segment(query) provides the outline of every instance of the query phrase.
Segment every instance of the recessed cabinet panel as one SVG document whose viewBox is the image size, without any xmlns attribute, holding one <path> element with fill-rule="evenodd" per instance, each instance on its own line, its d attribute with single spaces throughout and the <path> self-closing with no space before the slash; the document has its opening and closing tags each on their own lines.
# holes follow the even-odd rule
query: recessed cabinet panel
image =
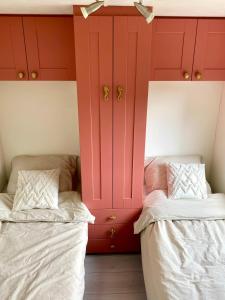
<svg viewBox="0 0 225 300">
<path fill-rule="evenodd" d="M 82 190 L 82 195 L 83 201 L 87 203 L 89 208 L 112 208 L 112 90 L 113 36 L 113 17 L 91 17 L 86 20 L 82 17 L 75 17 L 76 52 L 77 81 L 78 91 L 78 101 L 79 117 L 80 139 Z"/>
<path fill-rule="evenodd" d="M 225 80 L 225 19 L 198 19 L 198 27 L 196 41 L 195 57 L 194 62 L 193 75 L 192 80 Z"/>
<path fill-rule="evenodd" d="M 73 18 L 64 16 L 52 17 L 45 16 L 41 17 L 33 16 L 35 17 L 25 17 L 23 18 L 26 47 L 29 72 L 29 79 L 34 80 L 75 80 L 75 58 L 74 41 Z"/>
<path fill-rule="evenodd" d="M 197 19 L 156 18 L 153 22 L 153 35 L 152 48 L 151 61 L 151 69 L 150 80 L 191 80 L 194 51 L 196 33 Z"/>
<path fill-rule="evenodd" d="M 151 37 L 152 29 L 151 25 L 148 26 L 142 17 L 114 17 L 114 90 L 113 113 L 113 208 L 133 208 L 142 206 L 143 171 L 144 165 L 145 130 L 148 92 L 148 74 L 150 58 L 149 54 L 151 50 Z"/>
<path fill-rule="evenodd" d="M 12 17 L 0 16 L 0 35 L 1 39 L 0 48 L 0 80 L 22 80 L 27 79 L 27 67 L 25 47 L 24 40 L 22 20 L 22 17 Z"/>
</svg>

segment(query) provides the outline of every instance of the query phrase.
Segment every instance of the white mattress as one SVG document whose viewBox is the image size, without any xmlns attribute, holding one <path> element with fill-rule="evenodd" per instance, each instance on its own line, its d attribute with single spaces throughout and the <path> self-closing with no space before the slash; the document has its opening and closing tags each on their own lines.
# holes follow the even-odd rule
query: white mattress
<svg viewBox="0 0 225 300">
<path fill-rule="evenodd" d="M 78 193 L 72 192 L 67 192 L 59 194 L 59 209 L 55 210 L 35 209 L 22 212 L 14 212 L 11 210 L 13 197 L 7 194 L 0 194 L 0 300 L 82 300 L 84 291 L 84 261 L 88 236 L 88 222 L 93 222 L 94 218 L 85 206 L 80 200 Z"/>
<path fill-rule="evenodd" d="M 147 300 L 225 300 L 225 224 L 225 199 L 224 195 L 211 195 L 207 201 L 196 202 L 192 201 L 186 205 L 182 202 L 164 203 L 162 197 L 153 195 L 152 199 L 147 199 L 146 205 L 140 218 L 136 224 L 136 231 L 141 230 L 141 241 L 143 270 L 147 296 Z M 168 210 L 164 209 L 166 204 Z M 213 198 L 215 202 L 212 203 Z"/>
</svg>

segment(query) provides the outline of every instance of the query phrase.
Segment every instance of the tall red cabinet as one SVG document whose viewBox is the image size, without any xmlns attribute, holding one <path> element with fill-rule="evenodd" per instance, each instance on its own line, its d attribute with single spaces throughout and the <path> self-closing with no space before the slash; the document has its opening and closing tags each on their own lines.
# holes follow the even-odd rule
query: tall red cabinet
<svg viewBox="0 0 225 300">
<path fill-rule="evenodd" d="M 92 16 L 86 20 L 82 17 L 74 16 L 75 30 L 75 45 L 80 137 L 82 189 L 82 199 L 96 217 L 95 225 L 89 226 L 89 237 L 88 252 L 130 252 L 139 250 L 139 239 L 133 235 L 133 222 L 137 218 L 142 205 L 143 174 L 146 118 L 148 87 L 148 77 L 150 57 L 151 35 L 151 25 L 147 25 L 143 17 L 131 16 Z"/>
</svg>

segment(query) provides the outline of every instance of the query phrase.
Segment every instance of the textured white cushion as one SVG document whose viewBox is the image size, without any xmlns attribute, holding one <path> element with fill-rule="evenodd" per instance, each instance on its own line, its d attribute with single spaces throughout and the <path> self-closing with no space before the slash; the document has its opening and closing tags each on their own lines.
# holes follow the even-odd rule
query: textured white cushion
<svg viewBox="0 0 225 300">
<path fill-rule="evenodd" d="M 74 177 L 76 169 L 76 156 L 72 155 L 40 155 L 36 156 L 24 155 L 13 158 L 12 163 L 12 168 L 10 177 L 7 188 L 7 192 L 10 194 L 15 194 L 17 187 L 18 171 L 23 170 L 43 170 L 60 169 L 59 190 L 61 192 L 68 191 L 72 191 L 72 178 Z"/>
<path fill-rule="evenodd" d="M 188 164 L 170 163 L 167 167 L 168 194 L 168 198 L 169 197 L 173 199 L 186 198 L 207 199 L 207 190 L 205 174 L 205 164 Z"/>
<path fill-rule="evenodd" d="M 60 169 L 52 169 L 54 170 L 37 171 L 39 170 L 31 171 L 19 171 L 18 178 L 18 185 L 13 204 L 13 210 L 15 211 L 31 209 L 35 208 L 52 209 L 58 209 L 58 195 L 59 181 L 59 177 Z"/>
</svg>

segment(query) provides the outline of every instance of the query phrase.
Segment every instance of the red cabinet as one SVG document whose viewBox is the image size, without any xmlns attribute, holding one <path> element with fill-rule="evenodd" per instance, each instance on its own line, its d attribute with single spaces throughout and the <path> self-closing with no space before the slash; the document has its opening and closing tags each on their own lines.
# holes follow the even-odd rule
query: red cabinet
<svg viewBox="0 0 225 300">
<path fill-rule="evenodd" d="M 29 72 L 29 79 L 34 80 L 34 79 L 45 80 L 75 80 L 75 65 L 74 42 L 73 19 L 70 17 L 60 16 L 56 17 L 34 16 L 32 17 L 23 17 L 25 40 L 27 55 L 27 60 Z"/>
<path fill-rule="evenodd" d="M 26 54 L 24 40 L 23 30 L 22 17 L 17 17 L 9 16 L 11 17 L 4 16 L 0 16 L 0 35 L 1 39 L 0 48 L 0 80 L 8 80 L 27 79 L 27 67 Z"/>
<path fill-rule="evenodd" d="M 196 34 L 197 19 L 177 18 L 156 18 L 153 22 L 153 37 L 151 61 L 151 69 L 150 80 L 174 80 L 172 81 L 181 80 L 191 80 L 194 55 L 194 51 Z"/>
<path fill-rule="evenodd" d="M 75 65 L 74 44 L 73 17 L 61 16 L 57 17 L 53 16 L 34 17 L 4 16 L 0 16 L 0 35 L 1 39 L 0 50 L 0 80 L 23 80 L 27 79 L 34 80 L 75 80 Z"/>
<path fill-rule="evenodd" d="M 139 241 L 133 234 L 133 216 L 137 217 L 142 206 L 142 195 L 144 156 L 146 113 L 148 86 L 149 55 L 151 43 L 151 26 L 148 26 L 142 17 L 126 17 L 94 16 L 85 20 L 81 17 L 75 17 L 75 34 L 78 99 L 80 138 L 81 161 L 82 195 L 83 200 L 91 210 L 93 214 L 98 216 L 96 223 L 102 224 L 102 231 L 97 224 L 90 226 L 88 252 L 110 252 L 137 251 L 139 247 Z"/>
<path fill-rule="evenodd" d="M 193 79 L 196 80 L 225 80 L 225 19 L 199 19 L 198 22 L 195 51 L 193 73 Z M 197 78 L 198 75 L 201 78 Z"/>
<path fill-rule="evenodd" d="M 153 22 L 153 36 L 151 62 L 150 77 L 149 75 L 150 80 L 225 80 L 225 19 L 206 19 L 172 18 L 156 18 Z"/>
</svg>

